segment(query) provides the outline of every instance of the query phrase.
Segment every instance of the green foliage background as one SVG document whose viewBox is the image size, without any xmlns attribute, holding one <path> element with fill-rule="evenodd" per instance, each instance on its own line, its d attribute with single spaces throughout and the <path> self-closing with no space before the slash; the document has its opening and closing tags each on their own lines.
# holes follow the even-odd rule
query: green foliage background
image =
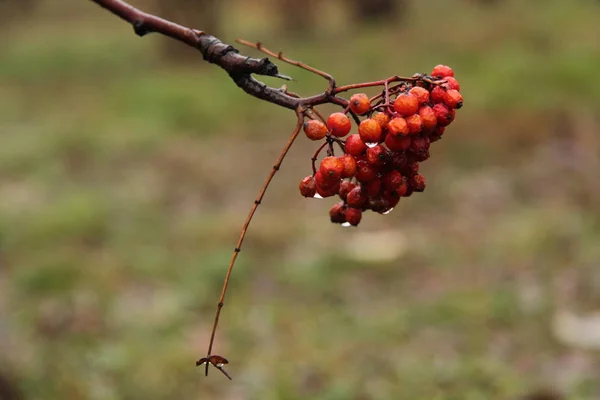
<svg viewBox="0 0 600 400">
<path fill-rule="evenodd" d="M 584 340 L 594 330 L 566 323 L 600 309 L 600 121 L 598 117 L 600 98 L 600 4 L 590 0 L 503 1 L 496 7 L 484 7 L 473 1 L 412 1 L 408 17 L 395 24 L 364 26 L 349 23 L 340 1 L 321 4 L 315 35 L 286 37 L 266 2 L 226 2 L 222 39 L 228 42 L 241 35 L 332 73 L 341 84 L 428 71 L 439 62 L 454 67 L 467 104 L 422 168 L 429 182 L 426 192 L 404 200 L 390 216 L 367 215 L 359 229 L 343 229 L 328 222 L 329 200 L 305 200 L 297 192 L 297 182 L 308 173 L 314 144 L 301 139 L 291 151 L 256 216 L 235 271 L 217 337 L 216 351 L 231 360 L 232 383 L 215 371 L 207 380 L 193 362 L 204 354 L 222 279 L 242 222 L 260 186 L 295 123 L 293 113 L 247 96 L 219 69 L 197 60 L 180 66 L 161 59 L 159 36 L 135 37 L 130 27 L 89 1 L 44 1 L 33 14 L 3 21 L 0 48 L 0 365 L 29 399 L 370 399 L 512 399 L 539 387 L 554 387 L 574 399 L 600 398 L 600 350 Z M 298 79 L 289 89 L 306 95 L 323 91 L 324 81 L 283 64 L 280 71 Z M 152 11 L 151 3 L 133 2 Z"/>
</svg>

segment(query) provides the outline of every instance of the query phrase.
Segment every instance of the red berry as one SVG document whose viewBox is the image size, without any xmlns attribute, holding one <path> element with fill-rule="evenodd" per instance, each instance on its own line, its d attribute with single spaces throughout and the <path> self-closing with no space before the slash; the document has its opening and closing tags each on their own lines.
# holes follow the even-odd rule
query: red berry
<svg viewBox="0 0 600 400">
<path fill-rule="evenodd" d="M 407 161 L 407 157 L 405 153 L 402 151 L 394 151 L 391 156 L 390 159 L 391 168 L 399 170 L 405 165 Z M 410 145 L 410 140 L 408 140 L 408 141 Z"/>
<path fill-rule="evenodd" d="M 370 110 L 370 103 L 369 99 L 367 95 L 363 93 L 358 93 L 350 96 L 349 104 L 350 110 L 356 114 L 361 115 L 365 113 Z"/>
<path fill-rule="evenodd" d="M 345 213 L 346 221 L 352 225 L 352 226 L 356 226 L 360 223 L 362 216 L 362 210 L 361 210 L 357 208 L 346 208 Z"/>
<path fill-rule="evenodd" d="M 432 143 L 441 139 L 445 131 L 445 127 L 439 127 L 439 126 L 435 128 L 435 129 L 429 136 L 431 143 Z"/>
<path fill-rule="evenodd" d="M 367 149 L 366 154 L 366 161 L 370 164 L 376 167 L 383 166 L 387 159 L 387 150 L 380 145 L 375 146 Z"/>
<path fill-rule="evenodd" d="M 384 199 L 383 196 L 377 196 L 379 197 L 374 197 L 369 199 L 367 205 L 368 208 L 375 212 L 382 214 L 386 214 L 390 212 L 393 207 L 390 206 L 389 202 Z"/>
<path fill-rule="evenodd" d="M 424 131 L 430 131 L 436 128 L 437 124 L 437 119 L 435 113 L 431 107 L 424 105 L 419 110 L 419 115 L 421 119 L 423 126 Z"/>
<path fill-rule="evenodd" d="M 360 182 L 369 182 L 377 178 L 377 173 L 376 168 L 364 160 L 362 160 L 357 162 L 357 171 L 355 177 Z"/>
<path fill-rule="evenodd" d="M 430 95 L 431 101 L 431 102 L 435 104 L 438 103 L 443 103 L 446 91 L 446 89 L 440 85 L 438 85 L 433 88 Z"/>
<path fill-rule="evenodd" d="M 401 185 L 397 190 L 396 188 L 396 194 L 400 197 L 406 196 L 408 190 L 408 186 L 406 182 L 407 181 L 403 179 L 403 183 Z"/>
<path fill-rule="evenodd" d="M 454 89 L 451 89 L 446 91 L 444 98 L 444 102 L 449 108 L 453 109 L 457 109 L 461 108 L 463 104 L 463 100 L 462 96 L 459 91 Z"/>
<path fill-rule="evenodd" d="M 408 149 L 410 145 L 410 136 L 393 136 L 390 134 L 385 137 L 385 144 L 390 150 L 395 151 L 400 151 Z"/>
<path fill-rule="evenodd" d="M 346 222 L 345 210 L 343 202 L 339 202 L 335 204 L 334 204 L 330 210 L 329 215 L 330 213 L 330 219 L 332 223 L 341 223 L 339 224 Z"/>
<path fill-rule="evenodd" d="M 449 77 L 445 77 L 444 79 L 449 87 L 451 89 L 460 90 L 460 85 L 458 81 L 453 77 L 451 76 L 447 76 Z"/>
<path fill-rule="evenodd" d="M 432 71 L 431 76 L 441 78 L 449 77 L 454 77 L 454 73 L 452 69 L 448 66 L 439 64 L 441 65 L 439 65 L 435 66 Z"/>
<path fill-rule="evenodd" d="M 389 191 L 387 190 L 383 192 L 382 197 L 388 204 L 388 206 L 392 208 L 396 206 L 400 200 L 401 199 L 401 195 L 399 194 L 397 190 Z"/>
<path fill-rule="evenodd" d="M 403 183 L 404 182 L 401 173 L 396 170 L 393 170 L 384 175 L 383 179 L 383 183 L 386 190 L 391 191 L 398 189 Z"/>
<path fill-rule="evenodd" d="M 417 153 L 425 151 L 429 149 L 430 145 L 430 141 L 428 137 L 422 137 L 416 136 L 418 137 L 413 137 L 411 140 L 410 149 L 412 152 Z"/>
<path fill-rule="evenodd" d="M 366 191 L 359 186 L 357 186 L 348 193 L 346 197 L 346 201 L 349 206 L 357 208 L 362 208 L 366 202 L 368 198 Z"/>
<path fill-rule="evenodd" d="M 377 196 L 380 192 L 382 187 L 382 182 L 379 178 L 369 182 L 364 185 L 364 189 L 366 190 L 368 196 L 371 197 Z"/>
<path fill-rule="evenodd" d="M 352 134 L 346 139 L 345 148 L 345 152 L 353 156 L 358 157 L 362 155 L 366 152 L 367 146 L 361 139 L 358 134 Z"/>
<path fill-rule="evenodd" d="M 321 162 L 319 170 L 323 175 L 332 180 L 336 179 L 340 179 L 344 170 L 344 165 L 342 161 L 338 158 L 333 156 L 329 156 L 324 158 Z"/>
<path fill-rule="evenodd" d="M 453 110 L 449 109 L 445 104 L 440 103 L 433 105 L 433 110 L 436 116 L 438 126 L 442 126 L 441 127 L 449 125 L 454 119 L 455 114 Z"/>
<path fill-rule="evenodd" d="M 332 188 L 339 184 L 340 180 L 339 178 L 333 178 L 333 179 L 329 176 L 324 174 L 319 170 L 318 169 L 316 173 L 314 176 L 317 188 L 317 193 L 319 188 L 327 190 Z"/>
<path fill-rule="evenodd" d="M 415 175 L 409 178 L 409 184 L 413 191 L 418 192 L 422 192 L 425 190 L 426 184 L 425 176 L 418 174 Z"/>
<path fill-rule="evenodd" d="M 330 115 L 327 120 L 327 126 L 333 136 L 340 137 L 344 137 L 350 132 L 351 128 L 351 123 L 349 118 L 344 114 L 340 112 L 337 112 Z"/>
<path fill-rule="evenodd" d="M 354 176 L 356 172 L 356 160 L 352 155 L 348 154 L 344 154 L 344 155 L 339 157 L 339 158 L 342 162 L 344 167 L 343 171 L 341 175 L 341 178 L 349 178 Z"/>
<path fill-rule="evenodd" d="M 365 143 L 378 143 L 380 140 L 382 131 L 380 123 L 373 119 L 368 118 L 362 121 L 358 128 L 359 135 L 361 139 Z"/>
<path fill-rule="evenodd" d="M 312 176 L 308 176 L 304 178 L 303 178 L 300 183 L 299 185 L 299 189 L 302 196 L 307 197 L 314 197 L 316 193 L 316 182 L 314 177 Z"/>
<path fill-rule="evenodd" d="M 407 176 L 409 177 L 414 175 L 418 173 L 419 171 L 419 162 L 409 161 L 402 170 L 401 172 L 403 176 Z"/>
<path fill-rule="evenodd" d="M 352 190 L 357 186 L 356 184 L 349 181 L 342 181 L 340 184 L 339 193 L 338 191 L 339 196 L 342 200 L 346 201 L 348 193 Z"/>
<path fill-rule="evenodd" d="M 419 134 L 422 130 L 423 129 L 423 125 L 420 117 L 419 114 L 414 114 L 405 118 L 409 129 L 409 134 L 411 135 L 415 135 Z"/>
<path fill-rule="evenodd" d="M 389 135 L 394 136 L 405 136 L 409 134 L 409 130 L 406 119 L 400 117 L 396 117 L 391 120 L 388 125 L 388 131 Z"/>
<path fill-rule="evenodd" d="M 340 185 L 341 180 L 337 180 L 332 183 L 331 184 L 322 186 L 319 181 L 315 174 L 316 183 L 317 181 L 316 187 L 316 191 L 320 196 L 324 198 L 331 197 L 339 193 Z"/>
<path fill-rule="evenodd" d="M 316 120 L 310 120 L 305 122 L 303 126 L 305 134 L 309 139 L 314 140 L 318 140 L 322 139 L 326 136 L 327 128 L 325 124 L 320 121 Z"/>
<path fill-rule="evenodd" d="M 409 93 L 417 97 L 419 104 L 421 105 L 429 102 L 430 95 L 428 90 L 424 88 L 419 86 L 415 86 L 409 90 Z"/>
<path fill-rule="evenodd" d="M 429 150 L 425 150 L 417 153 L 413 153 L 413 154 L 415 161 L 422 162 L 426 160 L 430 157 L 430 153 Z"/>
<path fill-rule="evenodd" d="M 380 125 L 382 129 L 382 131 L 386 130 L 391 119 L 389 115 L 385 113 L 377 113 L 372 116 L 372 119 L 377 121 Z"/>
<path fill-rule="evenodd" d="M 396 112 L 404 116 L 415 114 L 418 110 L 419 106 L 419 101 L 417 97 L 412 94 L 406 93 L 399 94 L 394 103 L 394 108 Z"/>
</svg>

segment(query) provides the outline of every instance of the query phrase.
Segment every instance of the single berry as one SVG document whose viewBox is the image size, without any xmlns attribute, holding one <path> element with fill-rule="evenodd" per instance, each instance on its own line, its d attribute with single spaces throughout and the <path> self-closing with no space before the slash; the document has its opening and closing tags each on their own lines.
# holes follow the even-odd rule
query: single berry
<svg viewBox="0 0 600 400">
<path fill-rule="evenodd" d="M 436 128 L 437 124 L 437 118 L 434 111 L 430 106 L 425 105 L 420 108 L 418 113 L 421 119 L 423 126 L 423 130 L 428 132 Z"/>
<path fill-rule="evenodd" d="M 403 183 L 403 178 L 400 172 L 396 170 L 393 170 L 389 172 L 383 177 L 383 182 L 385 189 L 389 191 L 393 191 L 399 188 Z"/>
<path fill-rule="evenodd" d="M 367 95 L 363 93 L 358 93 L 350 96 L 349 104 L 350 110 L 356 114 L 361 115 L 365 113 L 370 110 L 370 103 L 369 99 Z"/>
<path fill-rule="evenodd" d="M 436 116 L 438 126 L 444 127 L 450 124 L 454 119 L 455 114 L 453 109 L 449 109 L 445 104 L 439 103 L 433 106 L 433 110 Z"/>
<path fill-rule="evenodd" d="M 380 141 L 382 132 L 381 125 L 375 119 L 368 118 L 361 122 L 358 128 L 359 135 L 362 141 L 367 144 L 373 143 L 377 143 Z"/>
<path fill-rule="evenodd" d="M 307 197 L 314 197 L 316 193 L 316 182 L 314 177 L 312 176 L 308 176 L 304 178 L 303 178 L 300 183 L 299 185 L 299 189 L 302 196 Z"/>
<path fill-rule="evenodd" d="M 426 184 L 425 176 L 418 174 L 415 175 L 409 178 L 409 184 L 413 191 L 416 192 L 422 192 L 425 190 Z"/>
<path fill-rule="evenodd" d="M 367 207 L 373 211 L 381 214 L 385 214 L 389 213 L 392 209 L 393 207 L 390 206 L 389 202 L 384 199 L 383 196 L 378 196 L 369 199 L 367 205 Z"/>
<path fill-rule="evenodd" d="M 344 154 L 338 158 L 342 161 L 344 167 L 342 173 L 341 178 L 350 178 L 354 176 L 356 172 L 356 160 L 352 155 L 348 154 Z"/>
<path fill-rule="evenodd" d="M 345 210 L 343 202 L 339 202 L 335 204 L 334 204 L 330 210 L 329 215 L 330 213 L 330 219 L 332 223 L 338 223 L 342 224 L 342 223 L 346 222 Z"/>
<path fill-rule="evenodd" d="M 448 66 L 439 64 L 441 65 L 439 65 L 435 66 L 432 71 L 431 76 L 441 78 L 450 77 L 454 77 L 454 73 L 452 69 Z"/>
<path fill-rule="evenodd" d="M 429 91 L 426 89 L 422 87 L 418 86 L 415 86 L 409 90 L 409 93 L 417 97 L 419 104 L 421 105 L 429 102 L 430 96 Z"/>
<path fill-rule="evenodd" d="M 405 136 L 409 134 L 409 129 L 407 123 L 405 119 L 400 117 L 396 117 L 391 120 L 388 125 L 388 131 L 389 135 L 394 136 Z"/>
<path fill-rule="evenodd" d="M 393 169 L 400 170 L 404 167 L 407 161 L 407 157 L 404 151 L 393 151 L 390 158 L 390 164 Z M 409 143 L 410 146 L 410 139 L 407 138 Z"/>
<path fill-rule="evenodd" d="M 366 202 L 368 198 L 366 191 L 361 187 L 357 186 L 348 193 L 346 197 L 346 201 L 349 206 L 357 208 L 362 208 Z"/>
<path fill-rule="evenodd" d="M 399 94 L 394 103 L 394 108 L 396 112 L 404 116 L 415 114 L 418 110 L 419 106 L 419 101 L 417 97 L 412 94 L 406 93 Z"/>
<path fill-rule="evenodd" d="M 385 139 L 385 145 L 391 150 L 395 152 L 405 150 L 409 148 L 410 144 L 410 136 L 393 136 L 390 134 L 388 134 Z"/>
<path fill-rule="evenodd" d="M 338 158 L 333 156 L 328 156 L 322 160 L 320 165 L 319 172 L 328 178 L 332 180 L 336 179 L 340 179 L 344 170 L 344 165 L 342 161 Z"/>
<path fill-rule="evenodd" d="M 396 193 L 399 197 L 403 197 L 406 196 L 408 189 L 408 185 L 406 180 L 404 179 L 403 178 L 403 182 L 401 185 L 397 190 L 396 188 Z"/>
<path fill-rule="evenodd" d="M 457 109 L 461 108 L 463 104 L 463 100 L 462 96 L 459 91 L 454 89 L 451 89 L 446 91 L 444 98 L 444 102 L 449 108 L 453 109 Z"/>
<path fill-rule="evenodd" d="M 372 119 L 377 121 L 380 125 L 382 129 L 382 131 L 387 129 L 389 123 L 391 118 L 388 114 L 380 112 L 375 114 L 372 117 Z"/>
<path fill-rule="evenodd" d="M 425 161 L 430 158 L 430 153 L 429 149 L 416 153 L 413 153 L 413 154 L 415 161 L 421 162 Z"/>
<path fill-rule="evenodd" d="M 316 191 L 321 197 L 325 198 L 334 196 L 339 193 L 340 185 L 341 185 L 340 180 L 337 180 L 332 183 L 331 184 L 322 186 L 319 182 L 319 178 L 318 180 L 315 174 L 316 184 Z"/>
<path fill-rule="evenodd" d="M 370 164 L 376 167 L 382 166 L 386 163 L 387 159 L 387 152 L 385 148 L 380 145 L 375 146 L 367 149 L 366 154 L 366 161 Z"/>
<path fill-rule="evenodd" d="M 367 146 L 361 139 L 358 134 L 352 134 L 346 139 L 345 148 L 345 152 L 355 157 L 358 157 L 362 155 L 366 152 Z"/>
<path fill-rule="evenodd" d="M 422 131 L 423 127 L 422 121 L 420 115 L 418 114 L 414 114 L 407 117 L 406 118 L 407 125 L 409 129 L 409 134 L 412 135 L 417 135 Z"/>
<path fill-rule="evenodd" d="M 338 191 L 339 196 L 342 200 L 346 201 L 348 193 L 352 190 L 358 186 L 356 184 L 349 181 L 342 181 L 340 184 L 339 193 Z"/>
<path fill-rule="evenodd" d="M 443 103 L 446 91 L 446 89 L 442 86 L 444 85 L 436 85 L 431 91 L 430 96 L 431 102 L 435 104 L 439 103 Z"/>
<path fill-rule="evenodd" d="M 364 185 L 364 189 L 366 190 L 367 194 L 369 197 L 373 197 L 377 196 L 380 192 L 382 188 L 382 183 L 381 179 L 376 179 L 374 180 L 369 182 Z"/>
<path fill-rule="evenodd" d="M 460 91 L 460 85 L 458 81 L 453 77 L 451 76 L 447 76 L 449 77 L 445 77 L 444 79 L 449 87 L 450 89 L 454 89 Z"/>
<path fill-rule="evenodd" d="M 391 191 L 387 190 L 382 193 L 382 197 L 388 204 L 388 206 L 392 208 L 396 206 L 400 200 L 401 196 L 396 189 Z"/>
<path fill-rule="evenodd" d="M 346 208 L 345 213 L 346 220 L 349 224 L 353 226 L 357 226 L 360 222 L 362 217 L 362 210 L 361 210 L 357 208 Z"/>
<path fill-rule="evenodd" d="M 322 188 L 320 189 L 328 190 L 333 188 L 337 185 L 339 184 L 340 180 L 339 178 L 333 178 L 328 175 L 324 174 L 319 170 L 318 169 L 316 173 L 314 176 L 317 188 L 317 189 Z"/>
<path fill-rule="evenodd" d="M 344 137 L 350 132 L 351 128 L 351 123 L 349 118 L 344 114 L 340 112 L 337 112 L 330 115 L 327 120 L 327 126 L 332 135 L 338 137 Z"/>
<path fill-rule="evenodd" d="M 357 162 L 357 171 L 355 177 L 360 182 L 369 182 L 377 178 L 377 172 L 375 167 L 364 160 L 362 160 Z"/>
<path fill-rule="evenodd" d="M 320 121 L 316 120 L 310 120 L 305 122 L 303 126 L 305 134 L 309 139 L 314 140 L 318 140 L 322 139 L 326 136 L 327 132 L 327 128 L 325 124 Z"/>
<path fill-rule="evenodd" d="M 414 153 L 420 153 L 428 150 L 430 146 L 430 141 L 428 137 L 424 137 L 416 136 L 418 137 L 414 137 L 411 139 L 410 150 Z"/>
</svg>

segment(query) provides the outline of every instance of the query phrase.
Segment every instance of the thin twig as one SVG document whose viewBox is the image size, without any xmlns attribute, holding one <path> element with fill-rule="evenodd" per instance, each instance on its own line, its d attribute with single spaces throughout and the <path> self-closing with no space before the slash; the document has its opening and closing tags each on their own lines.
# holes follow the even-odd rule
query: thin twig
<svg viewBox="0 0 600 400">
<path fill-rule="evenodd" d="M 303 112 L 299 108 L 296 112 L 298 120 L 292 133 L 282 151 L 277 159 L 258 194 L 250 211 L 247 216 L 242 228 L 240 235 L 227 270 L 217 308 L 207 353 L 207 358 L 211 356 L 216 330 L 218 325 L 220 314 L 224 304 L 225 295 L 227 290 L 231 274 L 236 260 L 239 253 L 248 228 L 253 217 L 264 196 L 266 191 L 274 176 L 279 169 L 285 157 L 298 135 L 303 125 Z M 208 363 L 205 374 L 208 375 Z"/>
</svg>

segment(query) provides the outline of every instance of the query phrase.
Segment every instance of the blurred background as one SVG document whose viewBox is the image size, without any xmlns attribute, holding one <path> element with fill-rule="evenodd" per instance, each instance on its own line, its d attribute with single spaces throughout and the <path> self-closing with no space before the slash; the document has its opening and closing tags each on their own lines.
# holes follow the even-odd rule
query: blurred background
<svg viewBox="0 0 600 400">
<path fill-rule="evenodd" d="M 294 113 L 246 95 L 219 68 L 205 63 L 192 49 L 154 34 L 138 39 L 128 25 L 90 1 L 0 0 L 0 399 L 10 399 L 430 399 L 548 399 L 561 392 L 569 399 L 600 399 L 600 93 L 600 2 L 589 0 L 273 1 L 261 0 L 131 0 L 134 6 L 215 34 L 230 44 L 237 36 L 257 42 L 334 74 L 340 85 L 428 71 L 439 62 L 454 67 L 466 104 L 421 169 L 428 180 L 427 190 L 402 201 L 390 216 L 366 214 L 359 228 L 345 229 L 329 223 L 328 211 L 334 200 L 307 200 L 298 195 L 298 181 L 308 173 L 315 144 L 301 137 L 289 154 L 256 215 L 234 272 L 214 350 L 230 360 L 231 382 L 214 369 L 207 380 L 193 362 L 205 353 L 223 277 L 242 223 L 267 173 L 295 124 Z M 281 62 L 280 71 L 295 78 L 289 90 L 307 95 L 324 91 L 325 81 Z M 266 78 L 268 84 L 279 87 L 283 82 Z"/>
</svg>

